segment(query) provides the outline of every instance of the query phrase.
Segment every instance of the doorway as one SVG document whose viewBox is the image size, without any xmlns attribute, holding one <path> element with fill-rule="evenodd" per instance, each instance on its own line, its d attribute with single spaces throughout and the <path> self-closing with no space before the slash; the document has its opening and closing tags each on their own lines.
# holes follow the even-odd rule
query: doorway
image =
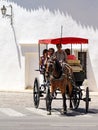
<svg viewBox="0 0 98 130">
<path fill-rule="evenodd" d="M 38 62 L 39 64 L 38 59 L 38 53 L 34 52 L 30 53 L 25 53 L 25 88 L 32 89 L 33 87 L 35 77 L 37 77 L 39 75 L 37 71 L 34 70 L 37 70 L 39 66 L 37 65 L 39 65 Z"/>
</svg>

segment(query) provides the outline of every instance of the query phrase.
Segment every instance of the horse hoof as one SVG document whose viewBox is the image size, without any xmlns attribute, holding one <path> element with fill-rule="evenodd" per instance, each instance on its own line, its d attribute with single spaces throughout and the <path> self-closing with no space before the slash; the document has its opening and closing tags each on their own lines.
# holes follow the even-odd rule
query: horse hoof
<svg viewBox="0 0 98 130">
<path fill-rule="evenodd" d="M 48 110 L 47 115 L 51 115 L 51 111 L 50 113 Z"/>
<path fill-rule="evenodd" d="M 61 115 L 63 115 L 67 114 L 67 111 L 65 110 L 61 110 Z"/>
<path fill-rule="evenodd" d="M 67 111 L 62 112 L 65 114 L 63 115 L 67 114 Z"/>
</svg>

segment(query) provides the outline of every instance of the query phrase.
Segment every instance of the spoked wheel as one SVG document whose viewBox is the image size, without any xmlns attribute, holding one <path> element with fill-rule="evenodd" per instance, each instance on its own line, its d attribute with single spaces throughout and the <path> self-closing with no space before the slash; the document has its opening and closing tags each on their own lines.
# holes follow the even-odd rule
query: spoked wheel
<svg viewBox="0 0 98 130">
<path fill-rule="evenodd" d="M 33 91 L 33 96 L 34 104 L 35 108 L 38 108 L 40 100 L 40 93 L 38 80 L 39 79 L 35 78 Z"/>
<path fill-rule="evenodd" d="M 87 86 L 86 90 L 86 94 L 85 101 L 85 105 L 86 113 L 88 113 L 89 105 L 90 98 L 89 97 L 89 88 Z"/>
<path fill-rule="evenodd" d="M 79 93 L 77 93 L 73 95 L 72 103 L 73 107 L 73 109 L 77 109 L 80 103 L 80 98 Z"/>
<path fill-rule="evenodd" d="M 82 95 L 81 91 L 78 90 L 80 89 L 75 88 L 75 90 L 73 92 L 73 96 L 72 101 L 73 109 L 77 109 L 79 107 L 81 95 Z"/>
</svg>

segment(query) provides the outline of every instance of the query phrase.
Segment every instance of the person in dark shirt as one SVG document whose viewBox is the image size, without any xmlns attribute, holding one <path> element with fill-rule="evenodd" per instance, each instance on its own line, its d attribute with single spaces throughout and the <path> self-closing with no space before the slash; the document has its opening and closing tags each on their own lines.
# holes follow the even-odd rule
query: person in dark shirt
<svg viewBox="0 0 98 130">
<path fill-rule="evenodd" d="M 45 68 L 45 65 L 48 59 L 48 51 L 49 50 L 45 49 L 43 50 L 43 54 L 40 58 L 39 64 L 40 66 L 40 71 L 43 72 Z"/>
</svg>

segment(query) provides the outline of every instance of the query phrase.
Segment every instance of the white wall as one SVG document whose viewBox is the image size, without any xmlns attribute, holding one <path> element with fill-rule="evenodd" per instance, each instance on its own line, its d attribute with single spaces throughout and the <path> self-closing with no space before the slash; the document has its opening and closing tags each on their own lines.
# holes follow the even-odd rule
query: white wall
<svg viewBox="0 0 98 130">
<path fill-rule="evenodd" d="M 8 5 L 12 4 L 13 10 L 13 28 L 10 24 L 10 19 L 8 18 L 2 18 L 2 16 L 0 13 L 0 90 L 3 89 L 10 89 L 12 90 L 17 89 L 17 90 L 26 88 L 25 87 L 26 82 L 25 79 L 25 57 L 22 53 L 21 47 L 20 43 L 24 43 L 29 44 L 38 43 L 39 38 L 40 39 L 47 38 L 60 37 L 61 24 L 62 26 L 63 24 L 63 32 L 62 36 L 73 36 L 82 37 L 90 39 L 89 47 L 88 70 L 88 75 L 90 87 L 92 90 L 98 88 L 98 83 L 97 79 L 98 75 L 98 72 L 97 67 L 98 69 L 97 55 L 98 49 L 97 51 L 98 46 L 97 42 L 98 32 L 97 28 L 95 31 L 92 27 L 86 27 L 79 24 L 69 16 L 66 12 L 66 15 L 57 10 L 53 12 L 47 9 L 39 8 L 35 10 L 28 11 L 25 9 L 13 3 L 8 2 L 4 1 L 0 1 L 0 9 L 3 5 L 3 4 L 8 6 Z M 29 48 L 27 48 L 25 52 L 29 54 Z M 35 62 L 31 62 L 31 67 L 32 65 L 36 66 Z M 33 56 L 34 49 L 35 48 L 31 49 Z"/>
<path fill-rule="evenodd" d="M 90 88 L 91 91 L 98 91 L 98 78 L 97 80 L 98 74 L 98 60 L 97 55 L 98 57 L 98 46 L 97 48 L 98 44 L 97 46 L 98 40 L 96 39 L 91 39 L 90 41 L 89 39 L 89 43 L 88 56 L 88 65 L 87 63 L 88 69 L 87 73 L 88 75 L 88 84 Z"/>
</svg>

